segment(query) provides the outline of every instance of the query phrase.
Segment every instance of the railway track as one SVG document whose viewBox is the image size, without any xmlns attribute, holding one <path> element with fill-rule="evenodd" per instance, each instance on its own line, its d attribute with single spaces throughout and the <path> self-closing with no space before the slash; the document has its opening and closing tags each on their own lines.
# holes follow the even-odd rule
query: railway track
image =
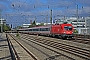
<svg viewBox="0 0 90 60">
<path fill-rule="evenodd" d="M 34 47 L 32 49 L 37 49 L 40 53 L 36 53 L 39 54 L 42 53 L 44 55 L 48 56 L 44 58 L 44 57 L 42 57 L 40 56 L 42 59 L 38 59 L 38 60 L 64 60 L 67 59 L 67 60 L 76 60 L 68 56 L 64 55 L 50 48 L 48 48 L 38 43 L 35 43 L 35 42 L 31 42 L 34 43 L 34 45 L 36 44 L 37 45 L 41 46 L 40 48 L 37 48 L 37 46 L 33 46 L 33 44 L 30 44 L 31 41 L 29 42 L 28 40 L 25 39 L 24 40 L 22 39 L 22 40 L 20 40 L 20 44 L 23 40 L 24 44 L 26 44 L 26 46 L 28 46 L 28 48 L 31 48 L 29 47 L 30 45 L 31 47 Z M 11 35 L 15 40 L 19 40 L 17 38 L 15 38 L 15 36 Z M 46 51 L 44 51 L 46 49 L 49 50 L 49 52 Z M 41 47 L 45 47 L 41 49 Z M 51 55 L 50 52 L 52 52 Z M 42 49 L 44 49 L 43 51 Z M 27 41 L 27 42 L 26 42 Z M 28 46 L 29 45 L 29 46 Z M 41 49 L 41 50 L 40 50 Z"/>
<path fill-rule="evenodd" d="M 66 40 L 76 42 L 84 44 L 86 44 L 90 45 L 90 39 L 85 37 L 86 36 L 76 36 L 72 39 L 69 38 Z M 58 38 L 59 37 L 54 37 L 54 38 Z M 59 38 L 59 39 L 60 39 L 61 38 Z"/>
<path fill-rule="evenodd" d="M 53 40 L 50 38 L 36 36 L 24 34 L 20 34 L 20 40 L 21 38 L 20 42 L 17 38 L 16 39 L 14 35 L 11 35 L 13 39 L 17 41 L 17 40 L 21 43 L 23 40 L 24 44 L 26 44 L 27 47 L 27 44 L 29 49 L 29 46 L 33 47 L 32 50 L 33 48 L 37 50 L 44 55 L 48 57 L 45 57 L 44 60 L 56 60 L 54 59 L 59 60 L 60 57 L 61 58 L 61 56 L 65 57 L 65 60 L 67 57 L 67 60 L 90 60 L 90 50 L 88 49 L 84 49 L 79 47 L 71 46 L 73 45 L 63 44 L 65 43 L 55 41 L 55 39 Z M 52 55 L 48 54 L 50 52 L 46 53 L 47 52 L 43 51 L 43 49 L 47 49 L 54 52 L 56 54 Z M 39 48 L 37 48 L 37 45 L 42 46 Z M 35 45 L 36 43 L 36 47 L 32 45 Z M 32 43 L 34 44 L 29 44 Z M 43 47 L 42 49 L 40 48 Z M 37 54 L 39 54 L 38 52 Z M 34 56 L 36 56 L 35 54 Z M 38 60 L 40 60 L 39 58 Z M 60 59 L 61 60 L 63 59 Z"/>
<path fill-rule="evenodd" d="M 80 35 L 77 36 L 76 34 L 73 39 L 67 38 L 68 41 L 71 41 L 84 44 L 90 45 L 90 38 L 87 38 L 90 36 L 87 37 L 83 35 L 78 36 Z M 55 37 L 55 36 L 52 38 L 56 38 L 61 39 L 59 37 Z M 47 37 L 47 36 L 46 35 L 46 37 Z"/>
<path fill-rule="evenodd" d="M 80 43 L 86 44 L 90 45 L 90 39 L 87 38 L 83 36 L 84 37 L 79 37 L 75 36 L 74 40 L 69 40 L 72 41 Z"/>
<path fill-rule="evenodd" d="M 41 57 L 42 59 L 37 59 L 37 60 L 60 60 L 60 58 L 59 57 L 61 57 L 62 58 L 63 57 L 63 59 L 61 59 L 61 60 L 63 60 L 63 59 L 67 59 L 67 60 L 76 60 L 72 58 L 57 52 L 57 51 L 54 51 L 54 50 L 47 48 L 45 49 L 45 47 L 41 45 L 40 45 L 38 43 L 33 42 L 34 43 L 34 45 L 37 44 L 38 45 L 41 46 L 40 48 L 37 48 L 37 46 L 33 46 L 33 44 L 30 44 L 30 42 L 28 40 L 25 39 L 25 40 L 22 39 L 22 40 L 20 41 L 20 44 L 21 42 L 25 42 L 23 43 L 25 45 L 26 44 L 26 46 L 29 46 L 27 47 L 29 49 L 31 45 L 31 47 L 34 47 L 32 49 L 35 49 L 39 51 L 39 53 L 36 53 L 40 55 L 39 57 Z M 44 58 L 44 57 L 41 57 L 42 55 L 40 53 L 42 53 L 43 55 L 48 56 Z M 14 39 L 17 40 L 17 38 L 15 38 L 15 36 L 11 35 Z M 46 49 L 49 50 L 49 52 L 46 51 L 44 51 L 42 49 L 46 50 Z M 41 49 L 41 47 L 44 47 L 44 48 Z M 52 52 L 52 53 L 49 53 Z M 41 49 L 41 50 L 40 49 Z M 34 51 L 35 52 L 35 51 Z M 47 53 L 46 53 L 47 52 Z M 35 56 L 36 56 L 36 55 Z"/>
<path fill-rule="evenodd" d="M 14 38 L 16 37 L 11 36 L 13 35 L 7 34 L 6 36 L 8 40 L 9 45 L 12 57 L 12 60 L 31 60 L 29 59 L 34 60 L 38 60 L 38 58 L 37 58 L 24 46 L 18 41 Z M 19 51 L 19 49 L 20 49 L 20 50 Z"/>
<path fill-rule="evenodd" d="M 77 36 L 75 35 L 73 39 L 68 38 L 68 39 L 66 40 L 75 42 L 79 43 L 86 44 L 90 45 L 90 39 L 85 37 L 86 36 Z M 60 38 L 59 37 L 59 39 L 60 39 Z"/>
<path fill-rule="evenodd" d="M 69 55 L 72 55 L 68 57 L 71 57 L 77 60 L 83 59 L 83 60 L 90 60 L 90 50 L 87 49 L 79 48 L 79 47 L 72 46 L 67 44 L 61 43 L 60 42 L 56 42 L 55 40 L 51 40 L 52 39 L 38 38 L 37 36 L 23 35 L 23 37 L 22 38 L 24 38 L 25 40 L 29 40 L 30 42 L 37 43 L 37 42 L 41 44 L 43 44 L 53 48 L 68 53 Z M 29 40 L 30 38 L 31 40 Z M 79 59 L 79 58 L 81 58 Z M 73 57 L 72 56 L 73 56 Z"/>
</svg>

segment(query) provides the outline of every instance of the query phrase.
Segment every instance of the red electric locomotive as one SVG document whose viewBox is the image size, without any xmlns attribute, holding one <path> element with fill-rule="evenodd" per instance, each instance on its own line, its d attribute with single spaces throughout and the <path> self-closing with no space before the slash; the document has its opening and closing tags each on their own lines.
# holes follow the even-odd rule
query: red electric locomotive
<svg viewBox="0 0 90 60">
<path fill-rule="evenodd" d="M 55 25 L 43 26 L 36 27 L 25 29 L 20 29 L 17 31 L 21 32 L 33 34 L 44 35 L 53 36 L 53 37 L 57 36 L 63 38 L 63 39 L 66 38 L 72 38 L 73 36 L 73 32 L 74 30 L 72 24 L 53 24 Z"/>
<path fill-rule="evenodd" d="M 57 36 L 63 38 L 72 38 L 73 36 L 73 32 L 74 30 L 72 24 L 59 24 L 57 25 L 52 25 L 51 30 L 52 36 Z"/>
</svg>

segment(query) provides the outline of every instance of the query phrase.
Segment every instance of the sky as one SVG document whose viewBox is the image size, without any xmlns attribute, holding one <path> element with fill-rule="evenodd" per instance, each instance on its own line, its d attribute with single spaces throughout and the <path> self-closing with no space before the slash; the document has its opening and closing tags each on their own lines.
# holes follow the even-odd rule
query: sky
<svg viewBox="0 0 90 60">
<path fill-rule="evenodd" d="M 49 24 L 50 20 L 51 11 L 52 9 L 52 19 L 54 20 L 59 17 L 63 17 L 65 16 L 67 17 L 76 16 L 77 12 L 78 9 L 78 14 L 80 17 L 90 16 L 90 0 L 0 0 L 0 13 L 1 17 L 5 19 L 7 24 L 11 25 L 11 23 L 13 27 L 15 27 L 19 25 L 19 26 L 23 26 L 21 25 L 27 23 L 29 24 L 31 20 L 32 21 L 37 20 L 35 21 L 40 23 L 43 22 L 48 22 Z M 78 8 L 77 7 L 78 5 Z"/>
</svg>

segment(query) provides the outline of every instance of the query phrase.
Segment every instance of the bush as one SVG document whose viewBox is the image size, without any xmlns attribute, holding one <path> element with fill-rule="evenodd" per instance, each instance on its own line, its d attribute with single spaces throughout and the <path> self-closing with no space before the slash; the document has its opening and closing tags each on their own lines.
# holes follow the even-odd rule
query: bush
<svg viewBox="0 0 90 60">
<path fill-rule="evenodd" d="M 74 33 L 78 33 L 78 32 L 75 28 Z"/>
<path fill-rule="evenodd" d="M 19 34 L 17 32 L 16 37 L 19 37 Z"/>
</svg>

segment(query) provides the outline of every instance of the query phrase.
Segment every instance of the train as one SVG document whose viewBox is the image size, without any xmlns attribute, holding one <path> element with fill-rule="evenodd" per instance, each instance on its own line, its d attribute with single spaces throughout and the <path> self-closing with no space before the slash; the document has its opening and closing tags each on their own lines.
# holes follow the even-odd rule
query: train
<svg viewBox="0 0 90 60">
<path fill-rule="evenodd" d="M 73 24 L 67 24 L 69 23 L 65 24 L 64 23 L 62 24 L 55 24 L 43 26 L 34 27 L 30 28 L 18 29 L 17 31 L 20 33 L 25 33 L 32 34 L 43 35 L 48 36 L 57 37 L 65 39 L 69 38 L 73 38 L 74 34 L 73 36 L 74 28 L 72 25 Z"/>
</svg>

